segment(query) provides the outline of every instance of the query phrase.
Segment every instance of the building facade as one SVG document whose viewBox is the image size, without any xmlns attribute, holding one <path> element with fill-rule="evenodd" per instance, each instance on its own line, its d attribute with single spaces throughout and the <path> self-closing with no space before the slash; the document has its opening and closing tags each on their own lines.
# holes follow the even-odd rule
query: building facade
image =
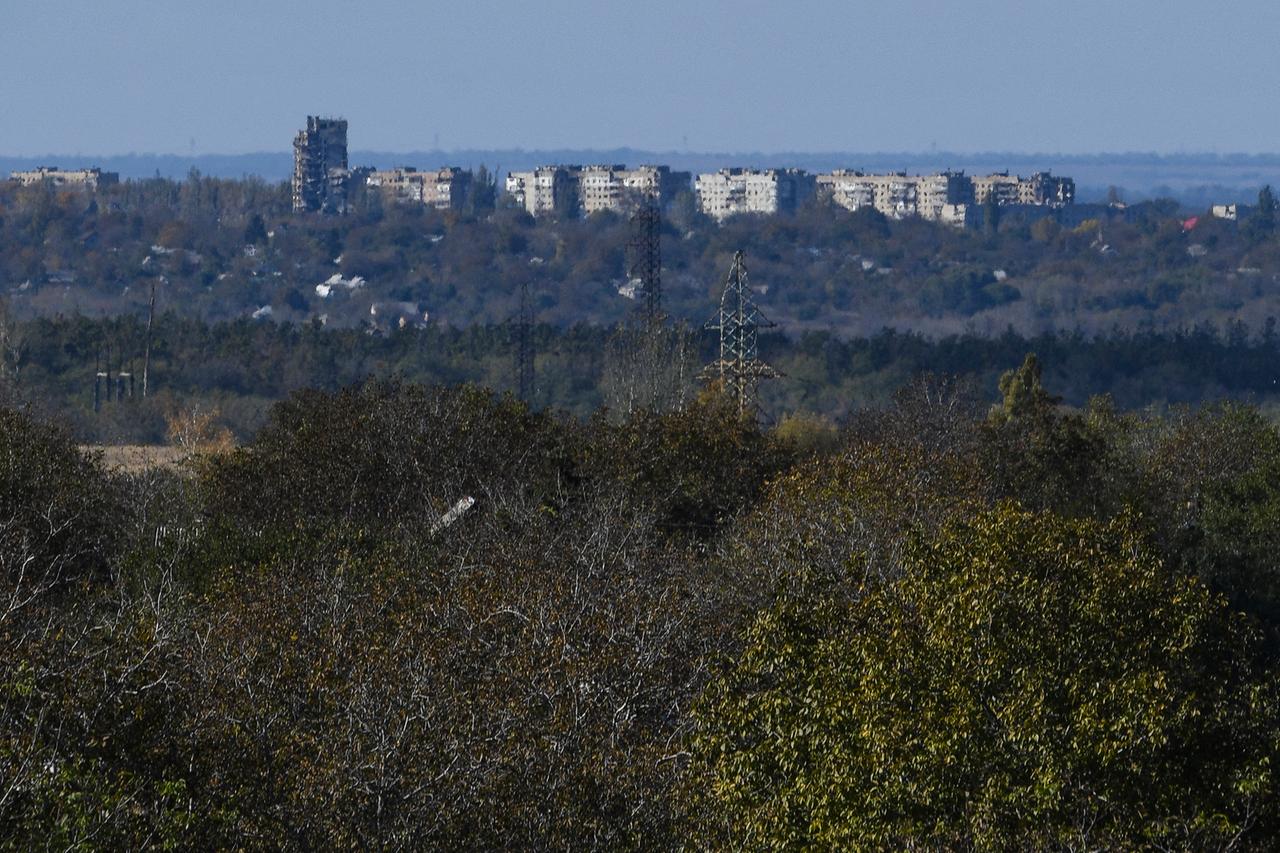
<svg viewBox="0 0 1280 853">
<path fill-rule="evenodd" d="M 504 190 L 531 215 L 538 216 L 556 212 L 563 212 L 576 207 L 576 184 L 570 172 L 581 167 L 548 165 L 529 171 L 507 173 Z"/>
<path fill-rule="evenodd" d="M 651 199 L 660 205 L 666 205 L 678 193 L 689 188 L 690 172 L 672 172 L 666 165 L 644 165 L 630 169 L 621 164 L 597 165 L 549 165 L 530 171 L 508 173 L 505 183 L 506 192 L 530 214 L 536 216 L 555 211 L 589 215 L 601 211 L 628 212 L 644 199 Z"/>
<path fill-rule="evenodd" d="M 963 175 L 948 173 L 923 178 L 902 172 L 871 174 L 850 170 L 837 170 L 817 176 L 816 181 L 819 192 L 829 197 L 835 204 L 850 210 L 872 207 L 889 218 L 898 219 L 924 214 L 921 207 L 931 212 L 936 204 L 956 203 L 964 199 L 948 195 L 962 187 L 962 181 L 952 180 Z"/>
<path fill-rule="evenodd" d="M 113 185 L 119 183 L 119 174 L 112 172 L 103 172 L 96 167 L 83 169 L 64 170 L 54 166 L 40 166 L 33 170 L 11 172 L 10 179 L 24 186 L 29 186 L 47 183 L 55 187 L 79 188 L 94 191 L 101 187 Z"/>
<path fill-rule="evenodd" d="M 294 212 L 313 211 L 343 213 L 346 209 L 346 191 L 349 178 L 347 154 L 347 120 L 308 116 L 306 128 L 298 133 L 294 140 L 295 163 L 292 184 L 292 204 Z"/>
<path fill-rule="evenodd" d="M 912 176 L 904 172 L 868 174 L 857 171 L 838 170 L 817 177 L 817 187 L 835 203 L 850 210 L 873 207 L 888 218 L 901 219 L 914 216 L 955 225 L 964 225 L 967 206 L 993 201 L 999 205 L 1037 205 L 1060 207 L 1073 203 L 1075 188 L 1072 179 L 1051 176 L 1047 171 L 1023 178 L 1005 173 L 970 177 L 961 172 L 951 171 Z"/>
<path fill-rule="evenodd" d="M 719 221 L 733 215 L 748 213 L 759 214 L 774 214 L 793 211 L 815 192 L 815 179 L 802 169 L 755 169 L 732 168 L 698 175 L 695 185 L 700 211 Z"/>
<path fill-rule="evenodd" d="M 985 204 L 991 201 L 998 205 L 1020 204 L 1059 207 L 1074 204 L 1075 186 L 1073 178 L 1053 176 L 1048 172 L 1038 172 L 1026 178 L 1004 172 L 983 176 L 976 176 L 972 179 L 975 204 Z"/>
<path fill-rule="evenodd" d="M 385 200 L 395 203 L 418 204 L 439 209 L 459 209 L 463 207 L 470 191 L 472 172 L 456 167 L 447 167 L 436 170 L 420 171 L 413 167 L 400 167 L 395 169 L 374 171 L 368 174 L 365 180 L 366 186 L 378 188 Z"/>
<path fill-rule="evenodd" d="M 888 218 L 899 219 L 915 216 L 935 220 L 942 220 L 944 209 L 949 205 L 960 205 L 971 201 L 970 185 L 962 172 L 945 172 L 924 176 L 911 176 L 904 172 L 869 174 L 847 170 L 839 170 L 816 177 L 819 190 L 835 203 L 849 210 L 872 207 Z"/>
<path fill-rule="evenodd" d="M 678 193 L 689 188 L 691 175 L 687 172 L 672 172 L 667 166 L 643 165 L 630 170 L 620 165 L 588 165 L 570 174 L 576 182 L 578 201 L 582 212 L 587 215 L 601 211 L 627 212 L 644 200 L 651 200 L 661 206 L 667 204 Z"/>
</svg>

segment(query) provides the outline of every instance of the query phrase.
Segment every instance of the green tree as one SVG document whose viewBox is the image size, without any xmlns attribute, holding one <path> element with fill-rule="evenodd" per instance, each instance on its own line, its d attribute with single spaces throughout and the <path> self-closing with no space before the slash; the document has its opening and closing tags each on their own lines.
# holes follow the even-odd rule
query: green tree
<svg viewBox="0 0 1280 853">
<path fill-rule="evenodd" d="M 713 843 L 752 849 L 1200 849 L 1245 844 L 1261 849 L 1274 843 L 1276 690 L 1263 669 L 1259 639 L 1246 621 L 1196 581 L 1171 573 L 1149 553 L 1129 522 L 1075 522 L 1009 507 L 979 515 L 909 549 L 899 583 L 867 586 L 859 596 L 815 595 L 784 600 L 758 616 L 737 663 L 709 688 L 698 711 L 695 785 L 709 792 L 704 818 Z"/>
<path fill-rule="evenodd" d="M 998 385 L 1003 401 L 991 409 L 990 420 L 995 423 L 1023 422 L 1041 420 L 1052 414 L 1060 399 L 1049 394 L 1044 388 L 1042 382 L 1042 368 L 1035 353 L 1027 353 L 1020 368 L 1002 373 Z"/>
</svg>

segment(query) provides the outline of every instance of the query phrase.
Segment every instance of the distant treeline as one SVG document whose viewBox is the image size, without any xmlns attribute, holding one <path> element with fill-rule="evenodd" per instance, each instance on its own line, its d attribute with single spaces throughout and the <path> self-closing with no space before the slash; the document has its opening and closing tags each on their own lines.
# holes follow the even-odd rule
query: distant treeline
<svg viewBox="0 0 1280 853">
<path fill-rule="evenodd" d="M 7 374 L 17 394 L 70 425 L 86 441 L 154 442 L 163 440 L 167 415 L 177 408 L 218 409 L 222 422 L 244 439 L 257 429 L 271 403 L 303 388 L 339 389 L 371 377 L 398 377 L 422 383 L 477 384 L 502 392 L 515 388 L 515 347 L 510 326 L 409 328 L 378 336 L 355 330 L 241 321 L 212 325 L 166 313 L 155 321 L 149 371 L 150 399 L 105 403 L 93 414 L 94 371 L 130 372 L 139 396 L 145 351 L 145 322 L 133 316 L 113 319 L 57 318 L 9 324 Z M 1271 320 L 1258 335 L 1238 323 L 1221 330 L 1206 326 L 1177 332 L 1121 332 L 1093 337 L 1078 333 L 1026 336 L 1010 331 L 993 338 L 970 333 L 935 339 L 887 330 L 868 337 L 843 339 L 824 332 L 762 335 L 761 355 L 785 375 L 761 386 L 763 415 L 774 422 L 802 412 L 839 420 L 860 409 L 883 404 L 921 372 L 968 377 L 979 394 L 995 399 L 997 377 L 1031 352 L 1039 354 L 1048 382 L 1070 405 L 1081 406 L 1093 395 L 1107 394 L 1122 410 L 1245 398 L 1270 407 L 1280 396 L 1280 336 Z M 634 356 L 634 335 L 624 330 L 583 325 L 562 329 L 540 324 L 532 329 L 536 372 L 531 404 L 583 416 L 603 405 L 616 410 L 628 405 L 630 384 L 657 370 Z M 715 342 L 711 334 L 680 326 L 655 345 L 665 348 L 660 380 L 674 397 L 688 399 L 695 390 L 697 369 L 712 359 Z"/>
</svg>

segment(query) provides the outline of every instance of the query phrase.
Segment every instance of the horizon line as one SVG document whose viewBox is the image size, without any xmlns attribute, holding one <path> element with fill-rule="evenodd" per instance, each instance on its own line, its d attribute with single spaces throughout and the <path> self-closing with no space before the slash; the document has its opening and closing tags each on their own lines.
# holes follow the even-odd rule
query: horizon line
<svg viewBox="0 0 1280 853">
<path fill-rule="evenodd" d="M 667 148 L 663 149 L 619 145 L 611 147 L 584 147 L 562 146 L 527 147 L 521 146 L 389 149 L 348 147 L 352 153 L 399 156 L 415 154 L 439 154 L 489 152 L 507 152 L 529 154 L 544 152 L 629 152 L 686 157 L 692 156 L 715 157 L 833 157 L 838 156 L 931 158 L 948 156 L 962 158 L 1001 157 L 1074 159 L 1079 158 L 1126 158 L 1139 157 L 1163 159 L 1197 158 L 1236 159 L 1280 158 L 1280 150 L 1255 152 L 1239 151 L 1224 152 L 1204 150 L 1178 151 L 1136 150 L 1100 150 L 1084 152 L 1054 152 L 1008 149 L 991 149 L 968 151 L 945 149 L 856 150 L 852 149 L 791 149 L 772 151 L 723 151 Z M 30 160 L 45 158 L 66 159 L 142 157 L 188 159 L 213 157 L 293 156 L 289 148 L 236 151 L 211 151 L 189 152 L 161 151 L 95 152 L 20 154 L 0 152 L 0 158 Z"/>
</svg>

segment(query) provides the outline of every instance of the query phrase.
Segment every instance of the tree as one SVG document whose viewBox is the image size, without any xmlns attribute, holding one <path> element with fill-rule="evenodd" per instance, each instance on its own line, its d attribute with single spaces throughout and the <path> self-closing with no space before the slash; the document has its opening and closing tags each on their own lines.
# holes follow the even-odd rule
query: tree
<svg viewBox="0 0 1280 853">
<path fill-rule="evenodd" d="M 993 407 L 990 414 L 990 421 L 1000 423 L 1037 420 L 1042 419 L 1052 414 L 1060 399 L 1049 394 L 1044 388 L 1042 382 L 1042 369 L 1038 359 L 1034 353 L 1028 353 L 1020 367 L 1003 373 L 999 380 L 999 390 L 1003 398 L 1001 403 Z"/>
<path fill-rule="evenodd" d="M 602 362 L 601 383 L 605 405 L 615 414 L 626 417 L 641 409 L 662 412 L 683 408 L 690 394 L 695 373 L 696 343 L 686 324 L 668 325 L 662 317 L 653 322 L 641 317 L 634 317 L 617 326 L 606 348 Z"/>
<path fill-rule="evenodd" d="M 7 619 L 25 605 L 79 582 L 107 579 L 121 510 L 109 480 L 96 461 L 82 454 L 65 430 L 38 422 L 22 412 L 0 407 L 0 633 Z"/>
<path fill-rule="evenodd" d="M 478 216 L 491 212 L 495 209 L 497 197 L 496 175 L 489 172 L 484 164 L 480 164 L 472 179 L 466 203 L 466 212 L 471 215 Z"/>
<path fill-rule="evenodd" d="M 993 187 L 988 193 L 982 205 L 982 223 L 984 232 L 989 235 L 995 235 L 999 233 L 1001 214 L 1000 204 Z"/>
<path fill-rule="evenodd" d="M 249 222 L 246 226 L 243 239 L 246 244 L 255 245 L 266 243 L 268 239 L 268 236 L 264 221 L 260 213 L 255 212 L 251 217 Z"/>
<path fill-rule="evenodd" d="M 713 844 L 751 849 L 1199 849 L 1275 843 L 1276 684 L 1264 674 L 1259 638 L 1247 622 L 1197 582 L 1171 573 L 1151 554 L 1130 522 L 1075 522 L 1007 507 L 950 526 L 933 542 L 918 541 L 906 556 L 900 582 L 867 586 L 859 597 L 823 595 L 785 599 L 759 616 L 736 663 L 709 688 L 698 711 L 696 786 L 709 792 L 705 816 Z"/>
<path fill-rule="evenodd" d="M 1276 223 L 1276 209 L 1277 203 L 1270 185 L 1264 185 L 1259 192 L 1257 207 L 1249 221 L 1250 230 L 1256 239 L 1262 239 L 1270 235 L 1275 231 Z"/>
<path fill-rule="evenodd" d="M 1034 354 L 1028 354 L 1018 369 L 1005 372 L 998 381 L 1003 402 L 992 407 L 984 428 L 983 455 L 1002 495 L 1030 507 L 1052 509 L 1066 514 L 1104 516 L 1123 507 L 1129 482 L 1120 476 L 1124 471 L 1108 453 L 1115 437 L 1125 427 L 1107 402 L 1097 401 L 1086 415 L 1059 409 L 1060 399 L 1043 388 L 1040 363 Z"/>
</svg>

